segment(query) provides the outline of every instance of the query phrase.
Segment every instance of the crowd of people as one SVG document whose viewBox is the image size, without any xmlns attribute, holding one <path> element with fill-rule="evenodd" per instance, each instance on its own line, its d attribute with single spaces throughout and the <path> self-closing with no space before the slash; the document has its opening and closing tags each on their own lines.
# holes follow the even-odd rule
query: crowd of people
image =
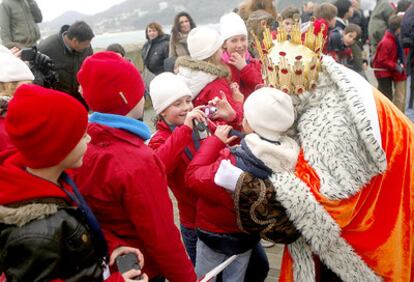
<svg viewBox="0 0 414 282">
<path fill-rule="evenodd" d="M 179 12 L 174 19 L 170 36 L 159 22 L 150 22 L 145 29 L 146 40 L 141 53 L 145 68 L 140 72 L 128 58 L 122 45 L 115 43 L 96 53 L 90 45 L 95 33 L 85 21 L 78 21 L 64 26 L 55 34 L 41 40 L 37 23 L 43 19 L 35 0 L 3 0 L 0 5 L 0 26 L 1 30 L 0 63 L 0 281 L 114 281 L 191 282 L 200 281 L 214 268 L 231 257 L 233 262 L 209 281 L 239 282 L 266 281 L 270 266 L 261 239 L 285 245 L 279 280 L 287 281 L 413 281 L 414 274 L 414 125 L 403 113 L 413 105 L 414 2 L 400 1 L 395 5 L 385 0 L 379 0 L 370 15 L 361 9 L 359 0 L 339 0 L 317 4 L 308 1 L 301 7 L 288 7 L 279 12 L 271 0 L 246 0 L 231 12 L 222 11 L 218 30 L 196 25 L 189 12 Z M 149 99 L 155 113 L 155 132 L 144 122 L 145 102 Z M 135 255 L 136 265 L 122 272 L 117 267 L 117 260 L 127 254 Z M 366 68 L 372 68 L 378 81 L 378 90 L 367 81 Z M 178 204 L 179 226 L 175 225 L 170 189 Z"/>
</svg>

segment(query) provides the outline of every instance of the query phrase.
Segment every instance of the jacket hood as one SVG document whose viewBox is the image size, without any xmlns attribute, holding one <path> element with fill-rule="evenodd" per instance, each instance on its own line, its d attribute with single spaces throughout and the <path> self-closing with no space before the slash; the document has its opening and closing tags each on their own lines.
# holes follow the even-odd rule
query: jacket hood
<svg viewBox="0 0 414 282">
<path fill-rule="evenodd" d="M 224 77 L 228 77 L 230 73 L 228 69 L 223 65 L 224 66 L 218 66 L 208 62 L 193 59 L 187 56 L 185 56 L 177 58 L 176 62 L 176 66 L 180 66 L 185 67 L 193 71 L 198 71 L 205 72 L 205 73 L 213 75 L 220 78 Z"/>
<path fill-rule="evenodd" d="M 0 155 L 0 205 L 10 205 L 16 203 L 28 201 L 43 198 L 58 198 L 67 199 L 67 195 L 55 184 L 46 180 L 33 175 L 27 172 L 21 162 L 21 155 L 14 149 L 3 151 Z"/>
</svg>

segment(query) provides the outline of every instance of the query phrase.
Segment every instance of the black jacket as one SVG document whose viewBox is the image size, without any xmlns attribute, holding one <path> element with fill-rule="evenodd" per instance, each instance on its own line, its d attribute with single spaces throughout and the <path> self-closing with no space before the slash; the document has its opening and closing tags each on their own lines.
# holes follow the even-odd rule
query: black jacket
<svg viewBox="0 0 414 282">
<path fill-rule="evenodd" d="M 156 75 L 160 74 L 160 73 L 164 72 L 164 61 L 169 55 L 169 44 L 170 36 L 166 34 L 158 37 L 152 40 L 148 40 L 144 45 L 141 52 L 144 64 L 150 71 Z"/>
<path fill-rule="evenodd" d="M 57 85 L 57 90 L 67 93 L 71 95 L 86 105 L 78 90 L 79 84 L 76 76 L 84 60 L 93 53 L 91 46 L 80 53 L 75 51 L 69 50 L 65 45 L 63 39 L 63 33 L 67 31 L 69 27 L 68 25 L 64 25 L 58 34 L 52 35 L 40 42 L 37 49 L 42 53 L 47 55 L 54 61 L 55 67 L 59 77 L 59 81 Z"/>
<path fill-rule="evenodd" d="M 59 278 L 68 281 L 102 281 L 102 261 L 96 250 L 95 240 L 84 221 L 83 217 L 78 209 L 70 206 L 60 199 L 52 198 L 42 198 L 40 202 L 34 201 L 1 208 L 2 218 L 11 220 L 4 220 L 0 225 L 0 273 L 4 272 L 9 281 L 47 281 Z M 5 216 L 5 212 L 11 215 Z"/>
</svg>

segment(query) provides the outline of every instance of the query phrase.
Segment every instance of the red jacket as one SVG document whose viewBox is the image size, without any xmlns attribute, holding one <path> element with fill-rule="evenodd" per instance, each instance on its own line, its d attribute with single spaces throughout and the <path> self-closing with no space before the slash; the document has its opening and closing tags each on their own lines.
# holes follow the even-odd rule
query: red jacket
<svg viewBox="0 0 414 282">
<path fill-rule="evenodd" d="M 207 138 L 188 167 L 186 175 L 186 184 L 198 194 L 197 211 L 197 227 L 203 230 L 216 233 L 237 233 L 241 232 L 237 225 L 236 218 L 232 196 L 224 189 L 218 186 L 214 182 L 214 177 L 220 164 L 221 160 L 228 159 L 235 165 L 236 159 L 231 153 L 229 149 L 225 149 L 225 144 L 215 136 Z"/>
<path fill-rule="evenodd" d="M 145 257 L 145 265 L 143 270 L 151 278 L 161 274 L 171 282 L 196 281 L 196 276 L 192 265 L 183 247 L 178 229 L 174 224 L 172 204 L 167 191 L 167 182 L 163 164 L 150 148 L 145 145 L 143 140 L 137 136 L 124 130 L 109 127 L 91 122 L 87 131 L 92 139 L 84 158 L 84 164 L 76 173 L 75 178 L 82 193 L 99 221 L 107 239 L 110 251 L 119 246 L 124 245 L 139 248 Z"/>
<path fill-rule="evenodd" d="M 220 91 L 223 91 L 228 101 L 232 107 L 236 112 L 236 116 L 234 120 L 230 122 L 218 119 L 213 121 L 218 125 L 223 124 L 228 124 L 232 126 L 235 130 L 240 130 L 242 126 L 241 126 L 243 118 L 243 107 L 242 103 L 235 102 L 232 97 L 232 91 L 230 88 L 229 82 L 224 78 L 218 78 L 206 85 L 196 97 L 193 101 L 194 107 L 202 105 L 207 105 L 209 101 L 216 97 L 222 98 Z"/>
<path fill-rule="evenodd" d="M 180 223 L 187 228 L 195 228 L 196 212 L 196 208 L 197 196 L 185 185 L 184 176 L 191 159 L 186 155 L 185 150 L 193 156 L 196 151 L 192 138 L 192 129 L 184 125 L 177 127 L 172 131 L 164 121 L 159 121 L 156 126 L 157 130 L 155 134 L 152 137 L 148 145 L 154 150 L 165 166 L 168 180 L 168 184 L 177 200 L 180 219 Z"/>
<path fill-rule="evenodd" d="M 4 117 L 1 117 L 0 115 L 0 151 L 2 151 L 13 146 L 11 143 L 11 142 L 5 129 L 5 125 L 4 121 L 5 121 Z"/>
<path fill-rule="evenodd" d="M 376 53 L 373 60 L 373 68 L 387 69 L 383 71 L 375 71 L 376 78 L 387 78 L 391 77 L 395 81 L 402 81 L 406 80 L 406 75 L 405 71 L 399 74 L 396 70 L 398 59 L 398 45 L 394 34 L 387 30 L 383 38 L 379 43 L 377 47 Z"/>
<path fill-rule="evenodd" d="M 240 88 L 240 91 L 246 98 L 255 90 L 257 85 L 260 85 L 264 83 L 262 78 L 261 69 L 261 62 L 257 59 L 251 58 L 249 62 L 243 69 L 239 71 L 236 67 L 230 64 L 227 64 L 231 71 L 232 78 L 232 82 L 237 82 Z"/>
</svg>

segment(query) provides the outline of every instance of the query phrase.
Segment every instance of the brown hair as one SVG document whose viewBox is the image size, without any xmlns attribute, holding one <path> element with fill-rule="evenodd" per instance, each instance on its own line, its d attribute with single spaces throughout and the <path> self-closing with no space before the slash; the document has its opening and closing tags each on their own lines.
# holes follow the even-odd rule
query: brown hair
<svg viewBox="0 0 414 282">
<path fill-rule="evenodd" d="M 402 23 L 403 16 L 397 15 L 392 15 L 388 20 L 388 24 L 389 28 L 393 33 L 398 30 L 401 26 L 401 21 Z"/>
<path fill-rule="evenodd" d="M 355 24 L 351 23 L 349 23 L 348 26 L 346 26 L 344 30 L 344 34 L 350 33 L 352 32 L 356 32 L 357 36 L 356 40 L 359 39 L 362 33 L 362 31 L 361 27 Z"/>
<path fill-rule="evenodd" d="M 173 43 L 176 43 L 178 39 L 178 35 L 180 32 L 180 24 L 179 19 L 184 16 L 189 20 L 190 24 L 190 29 L 192 29 L 196 27 L 196 25 L 193 19 L 188 13 L 183 11 L 177 14 L 174 19 L 174 24 L 171 31 L 171 39 Z"/>
<path fill-rule="evenodd" d="M 294 16 L 297 15 L 299 16 L 300 14 L 300 10 L 298 8 L 291 6 L 289 6 L 282 10 L 281 15 L 283 20 L 288 19 L 294 19 Z"/>
<path fill-rule="evenodd" d="M 273 5 L 273 1 L 271 0 L 246 0 L 246 1 L 242 3 L 239 7 L 239 14 L 242 18 L 246 22 L 252 12 L 259 10 L 264 10 L 268 12 L 275 18 L 277 17 L 277 13 L 276 9 Z"/>
<path fill-rule="evenodd" d="M 13 96 L 15 91 L 20 84 L 27 83 L 31 83 L 31 81 L 17 81 L 15 82 L 0 82 L 0 96 Z"/>
<path fill-rule="evenodd" d="M 314 16 L 317 18 L 321 18 L 327 21 L 329 21 L 336 17 L 338 13 L 337 7 L 330 3 L 324 3 L 322 4 L 317 6 L 314 12 Z"/>
<path fill-rule="evenodd" d="M 158 36 L 160 36 L 164 35 L 164 33 L 162 29 L 162 27 L 159 23 L 155 22 L 150 22 L 152 23 L 149 23 L 146 27 L 145 31 L 146 39 L 149 40 L 148 33 L 148 29 L 150 28 L 156 30 L 158 32 Z"/>
</svg>

